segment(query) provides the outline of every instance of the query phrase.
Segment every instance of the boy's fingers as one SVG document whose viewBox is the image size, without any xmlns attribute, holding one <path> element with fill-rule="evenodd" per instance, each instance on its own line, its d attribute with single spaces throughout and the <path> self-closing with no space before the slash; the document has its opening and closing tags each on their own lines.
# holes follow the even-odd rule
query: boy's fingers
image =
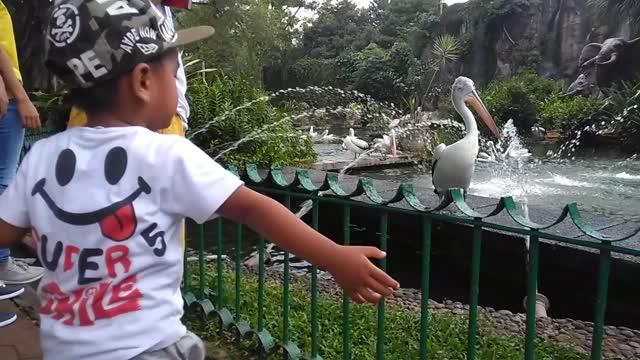
<svg viewBox="0 0 640 360">
<path fill-rule="evenodd" d="M 381 259 L 385 257 L 386 253 L 375 247 L 361 247 L 361 250 L 366 257 L 370 258 Z"/>
<path fill-rule="evenodd" d="M 381 296 L 378 294 L 373 292 L 368 288 L 359 288 L 359 293 L 366 301 L 371 303 L 376 304 L 378 303 Z"/>
<path fill-rule="evenodd" d="M 358 304 L 362 304 L 366 302 L 365 301 L 363 297 L 359 294 L 358 293 L 355 293 L 348 296 L 352 299 L 351 300 Z"/>
<path fill-rule="evenodd" d="M 391 288 L 384 285 L 379 282 L 375 279 L 374 278 L 370 278 L 367 282 L 367 286 L 376 293 L 381 294 L 379 295 L 387 296 L 391 295 L 393 291 Z"/>
<path fill-rule="evenodd" d="M 386 286 L 391 288 L 396 289 L 400 287 L 399 283 L 386 273 L 379 268 L 374 266 L 373 266 L 370 274 L 374 279 L 380 283 L 384 284 Z"/>
</svg>

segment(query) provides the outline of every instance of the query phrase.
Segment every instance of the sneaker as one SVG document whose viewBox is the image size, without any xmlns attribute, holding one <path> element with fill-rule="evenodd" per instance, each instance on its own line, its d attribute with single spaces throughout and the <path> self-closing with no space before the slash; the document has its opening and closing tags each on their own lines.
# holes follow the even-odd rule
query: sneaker
<svg viewBox="0 0 640 360">
<path fill-rule="evenodd" d="M 31 266 L 26 262 L 20 259 L 17 259 L 10 257 L 5 269 L 0 271 L 0 281 L 1 281 L 7 284 L 24 284 L 33 282 L 40 279 L 44 274 L 44 268 L 41 267 Z"/>
<path fill-rule="evenodd" d="M 18 316 L 14 313 L 6 312 L 0 312 L 0 328 L 8 325 L 16 321 Z"/>
<path fill-rule="evenodd" d="M 2 282 L 0 282 L 0 300 L 10 299 L 15 297 L 23 293 L 24 291 L 24 287 L 12 285 L 7 285 Z"/>
</svg>

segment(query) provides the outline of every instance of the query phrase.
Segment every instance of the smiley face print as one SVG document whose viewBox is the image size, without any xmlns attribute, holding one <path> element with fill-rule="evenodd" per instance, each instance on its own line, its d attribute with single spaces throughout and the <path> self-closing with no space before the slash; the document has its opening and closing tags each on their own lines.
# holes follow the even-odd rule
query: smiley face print
<svg viewBox="0 0 640 360">
<path fill-rule="evenodd" d="M 99 224 L 102 234 L 113 241 L 119 242 L 127 240 L 136 232 L 137 222 L 133 203 L 141 194 L 151 194 L 151 187 L 140 175 L 137 180 L 138 188 L 133 190 L 128 196 L 105 207 L 84 213 L 76 213 L 67 211 L 60 207 L 51 197 L 45 188 L 47 181 L 44 177 L 36 182 L 31 192 L 32 196 L 39 195 L 58 220 L 68 224 L 80 226 Z M 107 152 L 104 163 L 104 178 L 109 185 L 113 186 L 118 184 L 126 172 L 128 159 L 126 150 L 121 147 L 115 147 Z M 64 187 L 70 184 L 73 180 L 76 168 L 76 156 L 73 150 L 67 148 L 58 155 L 55 167 L 55 176 L 58 186 Z"/>
</svg>

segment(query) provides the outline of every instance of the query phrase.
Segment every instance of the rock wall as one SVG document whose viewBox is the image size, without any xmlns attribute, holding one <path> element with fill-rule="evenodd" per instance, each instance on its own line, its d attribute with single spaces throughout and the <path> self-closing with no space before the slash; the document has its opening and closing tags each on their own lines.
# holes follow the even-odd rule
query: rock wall
<svg viewBox="0 0 640 360">
<path fill-rule="evenodd" d="M 611 21 L 614 26 L 597 26 L 587 6 L 587 0 L 539 0 L 532 4 L 528 10 L 520 14 L 508 15 L 487 23 L 482 19 L 460 18 L 465 4 L 456 4 L 448 8 L 444 20 L 447 31 L 462 37 L 470 37 L 470 48 L 462 63 L 456 70 L 483 85 L 495 78 L 510 77 L 517 69 L 518 65 L 527 64 L 535 64 L 539 73 L 546 77 L 565 80 L 570 84 L 578 75 L 577 65 L 582 47 L 591 42 L 600 42 L 609 37 L 622 37 L 629 38 L 637 34 L 632 34 L 627 20 Z"/>
</svg>

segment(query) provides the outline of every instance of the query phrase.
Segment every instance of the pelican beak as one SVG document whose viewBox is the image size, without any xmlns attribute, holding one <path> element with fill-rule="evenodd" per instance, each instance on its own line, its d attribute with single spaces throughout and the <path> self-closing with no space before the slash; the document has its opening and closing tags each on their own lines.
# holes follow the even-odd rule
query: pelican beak
<svg viewBox="0 0 640 360">
<path fill-rule="evenodd" d="M 474 89 L 464 100 L 472 106 L 473 106 L 476 111 L 493 134 L 499 139 L 502 138 L 492 118 L 478 94 Z"/>
</svg>

